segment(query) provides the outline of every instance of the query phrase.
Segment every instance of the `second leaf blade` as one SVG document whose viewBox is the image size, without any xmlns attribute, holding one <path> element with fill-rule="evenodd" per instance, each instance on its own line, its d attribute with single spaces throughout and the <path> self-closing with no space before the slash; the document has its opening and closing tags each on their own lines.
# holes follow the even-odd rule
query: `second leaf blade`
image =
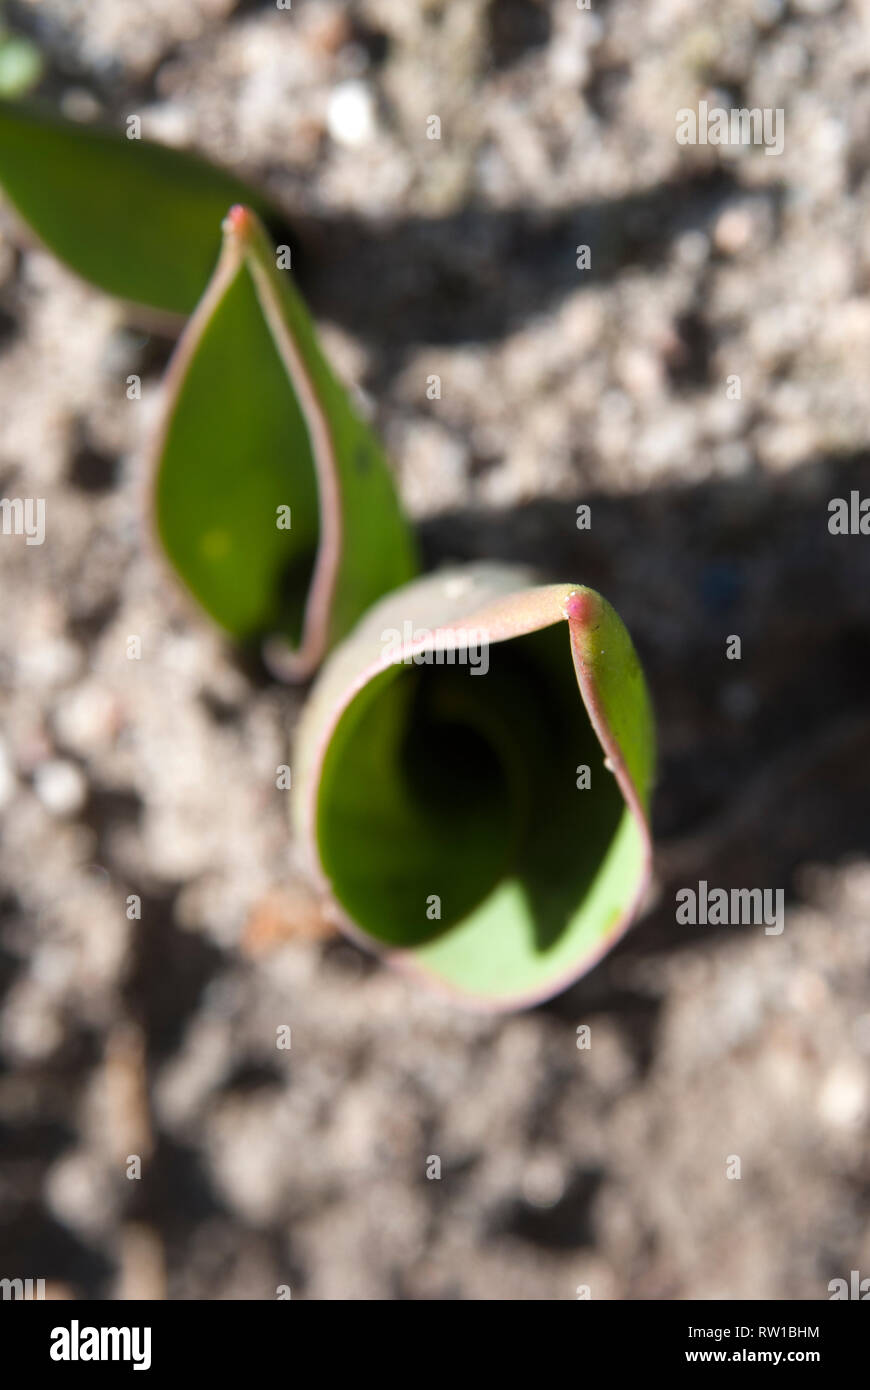
<svg viewBox="0 0 870 1390">
<path fill-rule="evenodd" d="M 224 630 L 241 642 L 268 638 L 272 662 L 289 679 L 305 677 L 375 598 L 416 572 L 413 538 L 400 510 L 389 469 L 377 443 L 323 357 L 308 314 L 252 213 L 236 207 L 226 220 L 224 248 L 214 278 L 183 337 L 169 374 L 169 397 L 156 457 L 154 511 L 161 542 L 174 568 L 198 602 Z"/>
</svg>

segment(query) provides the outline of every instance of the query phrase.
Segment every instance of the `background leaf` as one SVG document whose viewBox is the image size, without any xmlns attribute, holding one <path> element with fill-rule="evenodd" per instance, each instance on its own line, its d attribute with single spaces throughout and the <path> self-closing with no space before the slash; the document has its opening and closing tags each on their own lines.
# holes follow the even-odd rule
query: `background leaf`
<svg viewBox="0 0 870 1390">
<path fill-rule="evenodd" d="M 59 259 L 97 287 L 126 301 L 177 314 L 190 314 L 203 292 L 218 254 L 220 221 L 231 204 L 245 202 L 270 221 L 280 217 L 263 196 L 232 175 L 194 155 L 145 140 L 127 139 L 125 134 L 70 122 L 28 106 L 0 100 L 0 186 L 24 221 Z"/>
<path fill-rule="evenodd" d="M 390 472 L 379 446 L 320 352 L 311 320 L 286 271 L 276 269 L 275 251 L 251 212 L 237 207 L 226 220 L 224 250 L 211 284 L 181 340 L 169 374 L 166 413 L 155 456 L 155 512 L 160 539 L 173 566 L 203 608 L 235 639 L 249 641 L 278 634 L 282 640 L 269 642 L 272 664 L 291 679 L 306 675 L 374 600 L 408 579 L 417 570 L 414 542 L 400 510 Z M 279 508 L 290 508 L 290 529 L 277 526 Z"/>
<path fill-rule="evenodd" d="M 644 893 L 650 866 L 648 807 L 654 767 L 654 728 L 644 678 L 628 634 L 614 610 L 593 590 L 571 585 L 530 586 L 527 572 L 510 567 L 480 565 L 419 580 L 381 602 L 329 660 L 315 688 L 298 737 L 295 788 L 295 820 L 322 878 L 339 905 L 347 928 L 458 993 L 498 1008 L 530 1002 L 555 993 L 598 959 L 628 925 Z M 447 629 L 490 633 L 487 673 L 472 674 L 469 664 L 383 664 L 387 633 L 404 630 L 421 636 L 402 651 L 435 654 Z M 591 788 L 578 789 L 575 770 L 584 763 L 591 769 Z M 426 915 L 432 894 L 441 899 L 440 921 Z"/>
</svg>

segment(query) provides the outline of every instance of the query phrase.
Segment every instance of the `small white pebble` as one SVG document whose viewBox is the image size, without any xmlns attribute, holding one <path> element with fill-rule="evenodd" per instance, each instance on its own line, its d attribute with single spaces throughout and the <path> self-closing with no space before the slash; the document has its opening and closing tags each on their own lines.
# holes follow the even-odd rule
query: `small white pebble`
<svg viewBox="0 0 870 1390">
<path fill-rule="evenodd" d="M 49 994 L 32 978 L 25 976 L 10 992 L 6 999 L 0 1027 L 3 1049 L 17 1057 L 29 1061 L 37 1061 L 49 1056 L 63 1042 L 64 1030 L 57 1009 Z"/>
<path fill-rule="evenodd" d="M 867 1101 L 867 1087 L 862 1067 L 852 1061 L 836 1063 L 829 1072 L 823 1084 L 818 1102 L 818 1112 L 822 1120 L 833 1128 L 849 1128 L 860 1123 L 866 1111 Z"/>
<path fill-rule="evenodd" d="M 555 1206 L 563 1197 L 565 1189 L 564 1173 L 557 1158 L 551 1155 L 535 1157 L 523 1174 L 522 1183 L 523 1196 L 528 1203 L 536 1207 L 545 1209 Z"/>
<path fill-rule="evenodd" d="M 92 1236 L 97 1235 L 107 1227 L 113 1214 L 112 1190 L 104 1167 L 97 1156 L 82 1149 L 66 1152 L 49 1170 L 45 1182 L 45 1196 L 49 1210 L 65 1225 L 80 1233 Z"/>
<path fill-rule="evenodd" d="M 370 141 L 375 133 L 375 110 L 370 89 L 363 81 L 351 80 L 340 84 L 330 94 L 327 110 L 327 127 L 330 135 L 336 142 L 349 148 L 360 148 Z"/>
<path fill-rule="evenodd" d="M 87 783 L 83 773 L 75 764 L 65 760 L 53 759 L 39 765 L 34 772 L 34 788 L 37 796 L 45 808 L 54 816 L 61 817 L 73 815 L 83 807 L 87 796 Z"/>
<path fill-rule="evenodd" d="M 118 716 L 117 702 L 109 691 L 93 682 L 85 682 L 73 688 L 59 700 L 55 711 L 54 724 L 61 741 L 76 753 L 87 754 L 110 741 L 116 728 Z"/>
<path fill-rule="evenodd" d="M 35 641 L 21 649 L 18 656 L 18 672 L 21 683 L 46 689 L 61 686 L 75 678 L 83 663 L 83 651 L 77 644 L 63 636 Z"/>
</svg>

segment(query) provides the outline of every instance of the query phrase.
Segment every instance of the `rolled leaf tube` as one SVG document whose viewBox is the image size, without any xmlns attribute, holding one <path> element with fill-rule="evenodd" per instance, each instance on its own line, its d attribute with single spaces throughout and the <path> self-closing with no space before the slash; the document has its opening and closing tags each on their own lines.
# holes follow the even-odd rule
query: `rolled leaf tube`
<svg viewBox="0 0 870 1390">
<path fill-rule="evenodd" d="M 629 635 L 614 609 L 592 589 L 570 584 L 535 586 L 527 572 L 510 566 L 476 565 L 424 577 L 381 601 L 327 661 L 315 685 L 298 734 L 294 772 L 294 820 L 320 884 L 332 896 L 338 921 L 354 938 L 457 995 L 486 1008 L 527 1005 L 555 994 L 597 961 L 629 925 L 644 896 L 650 873 L 649 801 L 654 772 L 654 725 L 645 681 Z"/>
<path fill-rule="evenodd" d="M 252 212 L 236 206 L 225 219 L 223 249 L 211 283 L 183 335 L 168 373 L 164 418 L 154 446 L 154 512 L 160 543 L 174 570 L 196 600 L 225 631 L 240 642 L 262 641 L 273 672 L 289 679 L 305 678 L 375 600 L 416 573 L 416 543 L 400 509 L 390 470 L 376 440 L 323 357 L 310 319 L 287 271 L 277 268 L 275 251 Z"/>
</svg>

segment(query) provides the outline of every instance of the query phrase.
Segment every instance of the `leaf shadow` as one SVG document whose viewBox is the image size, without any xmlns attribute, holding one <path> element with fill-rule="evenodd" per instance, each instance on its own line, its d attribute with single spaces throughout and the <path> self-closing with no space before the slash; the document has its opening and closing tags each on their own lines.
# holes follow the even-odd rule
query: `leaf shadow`
<svg viewBox="0 0 870 1390">
<path fill-rule="evenodd" d="M 553 211 L 515 206 L 495 209 L 473 203 L 444 217 L 407 216 L 377 223 L 352 214 L 294 216 L 291 237 L 294 273 L 315 314 L 341 324 L 376 350 L 378 377 L 388 380 L 406 364 L 407 350 L 415 344 L 444 345 L 498 340 L 579 288 L 601 287 L 630 266 L 656 266 L 683 231 L 710 229 L 722 207 L 735 197 L 769 205 L 774 228 L 778 223 L 783 190 L 775 185 L 762 190 L 744 190 L 730 169 L 690 173 L 623 197 L 590 200 Z M 577 246 L 590 247 L 590 270 L 577 269 Z"/>
</svg>

